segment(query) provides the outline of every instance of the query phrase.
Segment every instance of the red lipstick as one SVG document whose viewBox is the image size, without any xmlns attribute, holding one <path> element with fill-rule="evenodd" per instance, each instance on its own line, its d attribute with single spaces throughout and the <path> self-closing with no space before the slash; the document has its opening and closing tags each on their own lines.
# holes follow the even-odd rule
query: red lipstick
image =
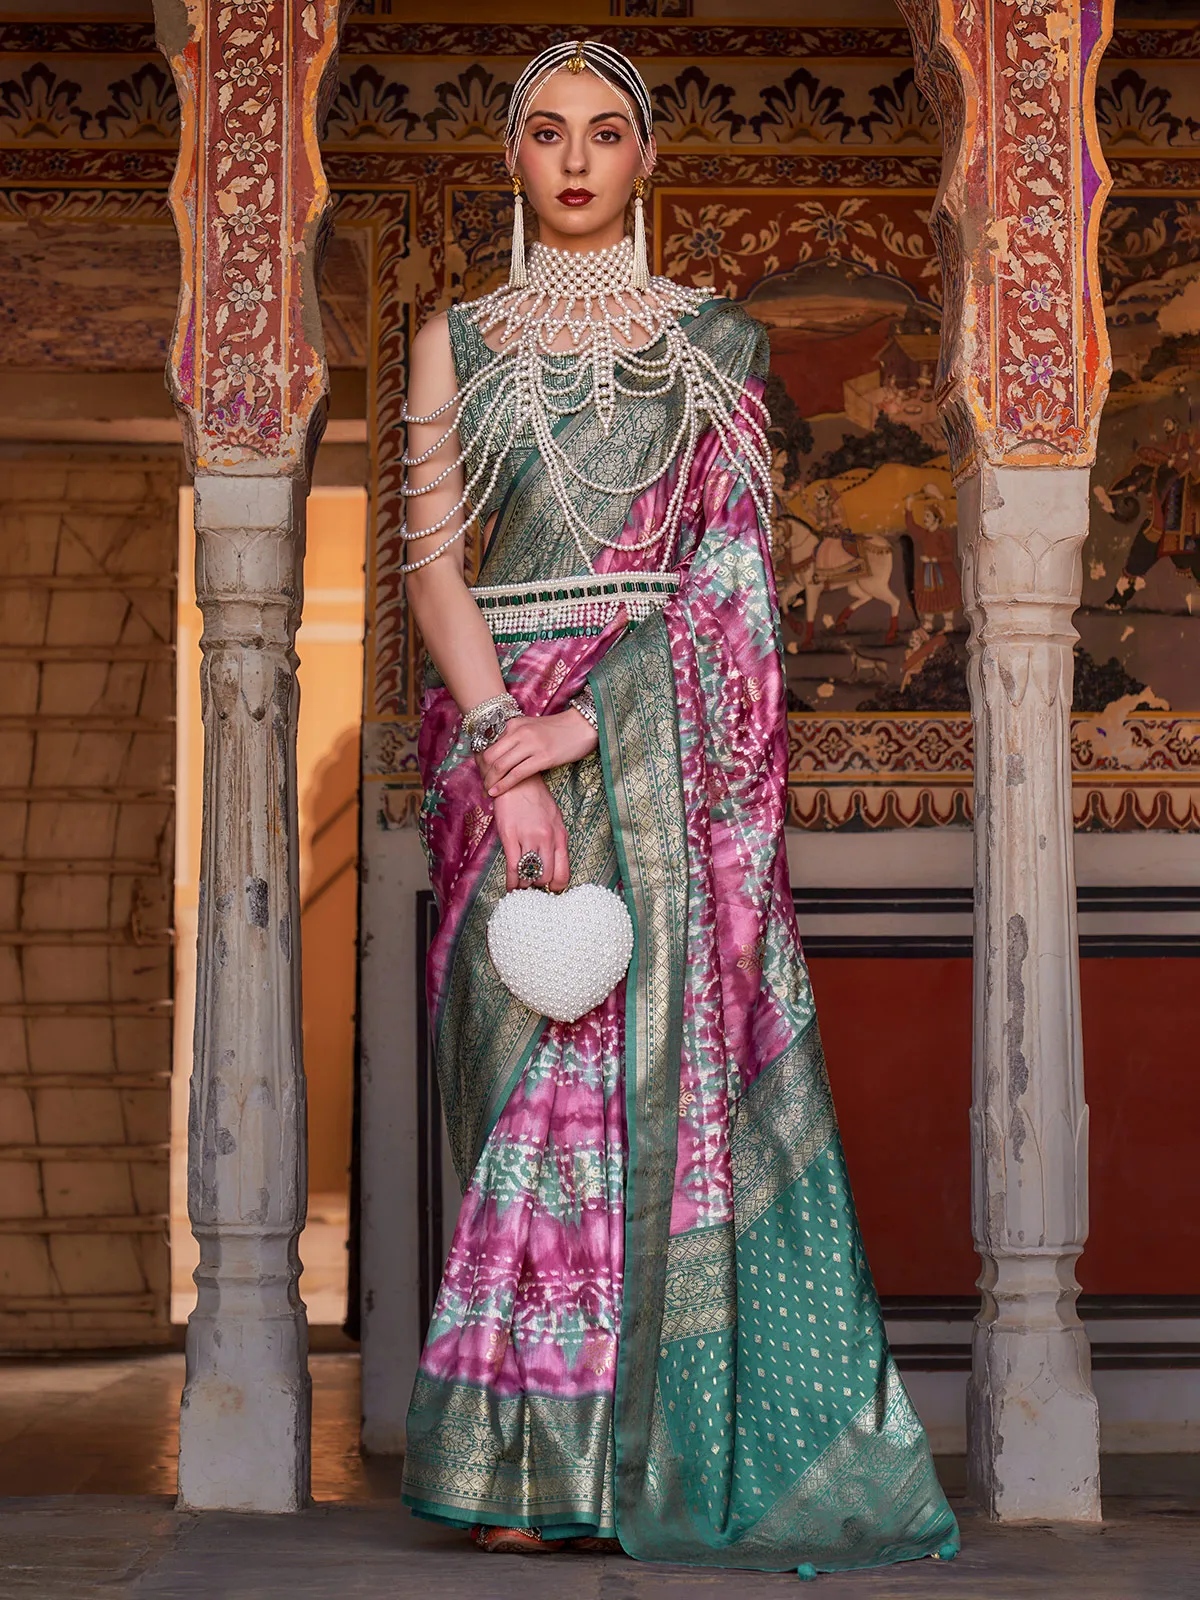
<svg viewBox="0 0 1200 1600">
<path fill-rule="evenodd" d="M 565 205 L 577 207 L 586 206 L 594 197 L 593 193 L 584 188 L 568 188 L 560 192 L 557 196 L 558 201 Z"/>
</svg>

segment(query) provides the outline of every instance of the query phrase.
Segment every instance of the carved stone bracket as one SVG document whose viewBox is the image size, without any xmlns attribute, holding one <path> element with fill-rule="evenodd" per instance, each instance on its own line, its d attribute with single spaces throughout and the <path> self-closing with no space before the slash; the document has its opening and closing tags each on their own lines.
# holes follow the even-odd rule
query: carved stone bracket
<svg viewBox="0 0 1200 1600">
<path fill-rule="evenodd" d="M 977 458 L 996 465 L 1090 466 L 1111 367 L 1100 290 L 1096 234 L 1111 181 L 1100 148 L 1095 112 L 1095 74 L 1112 29 L 1112 0 L 897 0 L 913 34 L 919 85 L 940 116 L 945 154 L 942 179 L 931 221 L 943 268 L 946 308 L 939 393 L 957 473 L 969 470 Z"/>
</svg>

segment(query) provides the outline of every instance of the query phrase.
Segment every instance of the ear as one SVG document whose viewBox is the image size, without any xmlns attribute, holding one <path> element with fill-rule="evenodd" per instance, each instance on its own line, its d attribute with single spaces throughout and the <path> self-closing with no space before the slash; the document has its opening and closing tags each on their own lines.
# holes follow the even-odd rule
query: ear
<svg viewBox="0 0 1200 1600">
<path fill-rule="evenodd" d="M 652 135 L 648 143 L 643 168 L 644 176 L 649 177 L 657 164 L 658 154 L 656 141 Z"/>
</svg>

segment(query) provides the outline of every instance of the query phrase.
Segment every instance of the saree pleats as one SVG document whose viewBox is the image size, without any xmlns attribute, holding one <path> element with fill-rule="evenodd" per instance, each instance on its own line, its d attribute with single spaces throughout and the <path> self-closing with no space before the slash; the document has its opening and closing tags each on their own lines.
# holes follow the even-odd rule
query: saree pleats
<svg viewBox="0 0 1200 1600">
<path fill-rule="evenodd" d="M 624 1108 L 621 1095 L 621 995 L 615 994 L 578 1026 L 550 1025 L 490 1134 L 467 1191 L 425 1349 L 410 1416 L 405 1491 L 413 1505 L 449 1520 L 503 1520 L 506 1524 L 613 1531 L 611 1500 L 612 1377 L 617 1351 L 623 1256 Z"/>
<path fill-rule="evenodd" d="M 486 953 L 486 921 L 504 890 L 504 866 L 489 823 L 480 862 L 455 880 L 463 911 L 444 920 L 431 950 L 430 975 L 444 1001 L 437 1015 L 439 1080 L 464 1199 L 425 1346 L 408 1419 L 404 1498 L 425 1516 L 468 1525 L 482 1521 L 612 1536 L 612 1399 L 623 1281 L 625 1126 L 623 1083 L 624 985 L 574 1026 L 534 1017 L 499 984 Z M 591 881 L 616 885 L 615 858 L 599 761 L 596 756 L 550 775 L 581 872 Z M 451 747 L 444 759 L 450 777 L 421 819 L 427 845 L 438 860 L 443 830 L 460 829 L 480 804 L 475 763 Z M 583 664 L 558 678 L 575 693 L 582 681 Z M 432 745 L 439 735 L 439 705 L 425 719 Z M 467 778 L 459 796 L 454 777 Z"/>
<path fill-rule="evenodd" d="M 621 889 L 636 930 L 628 977 L 599 1008 L 572 1026 L 532 1017 L 502 989 L 487 958 L 483 930 L 505 880 L 488 808 L 444 689 L 428 695 L 421 750 L 428 790 L 422 828 L 443 918 L 430 960 L 439 1072 L 465 1198 L 410 1409 L 404 1499 L 427 1516 L 616 1535 L 640 1559 L 764 1569 L 858 1567 L 956 1550 L 958 1533 L 888 1346 L 851 1199 L 807 973 L 794 921 L 784 844 L 787 750 L 781 647 L 767 536 L 736 467 L 711 436 L 690 472 L 684 548 L 604 553 L 610 568 L 675 564 L 679 591 L 651 620 L 594 637 L 545 640 L 500 655 L 507 684 L 527 711 L 559 709 L 588 681 L 601 723 L 599 755 L 546 776 L 568 826 L 573 878 Z M 757 395 L 762 352 L 754 326 L 732 308 L 712 323 L 714 341 L 739 339 L 746 384 Z M 670 476 L 623 512 L 631 544 L 652 523 Z M 517 528 L 505 526 L 501 543 L 512 575 Z"/>
</svg>

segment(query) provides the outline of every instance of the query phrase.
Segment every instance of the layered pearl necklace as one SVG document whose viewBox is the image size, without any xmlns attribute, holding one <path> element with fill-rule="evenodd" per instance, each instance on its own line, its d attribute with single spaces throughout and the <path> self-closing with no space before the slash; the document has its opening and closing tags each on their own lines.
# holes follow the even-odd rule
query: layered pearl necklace
<svg viewBox="0 0 1200 1600">
<path fill-rule="evenodd" d="M 479 447 L 479 462 L 453 509 L 413 538 L 434 535 L 462 516 L 462 523 L 430 553 L 401 567 L 410 573 L 432 562 L 459 539 L 493 493 L 507 457 L 531 433 L 558 506 L 589 573 L 595 545 L 638 552 L 660 542 L 673 550 L 697 445 L 707 425 L 715 428 L 727 455 L 743 477 L 765 527 L 770 519 L 771 481 L 766 409 L 689 340 L 679 318 L 694 314 L 713 297 L 710 291 L 683 287 L 664 277 L 653 277 L 646 291 L 630 287 L 633 247 L 627 237 L 607 250 L 586 253 L 556 250 L 535 243 L 528 252 L 528 287 L 497 289 L 466 310 L 482 336 L 494 331 L 499 347 L 492 358 L 452 398 L 425 417 L 404 412 L 404 421 L 430 425 L 445 418 L 445 430 L 429 450 L 401 458 L 406 469 L 428 462 L 458 430 L 464 407 L 482 387 L 495 385 L 486 417 L 473 441 L 459 440 L 459 454 L 428 483 L 402 489 L 409 498 L 429 493 L 464 464 L 472 448 Z M 600 483 L 580 471 L 553 431 L 562 420 L 593 408 L 604 437 L 609 435 L 619 396 L 661 400 L 679 385 L 682 391 L 681 422 L 661 467 L 635 481 Z M 637 496 L 656 482 L 677 462 L 679 471 L 662 520 L 641 540 L 608 539 L 593 530 L 572 499 L 572 487 L 625 497 Z"/>
</svg>

